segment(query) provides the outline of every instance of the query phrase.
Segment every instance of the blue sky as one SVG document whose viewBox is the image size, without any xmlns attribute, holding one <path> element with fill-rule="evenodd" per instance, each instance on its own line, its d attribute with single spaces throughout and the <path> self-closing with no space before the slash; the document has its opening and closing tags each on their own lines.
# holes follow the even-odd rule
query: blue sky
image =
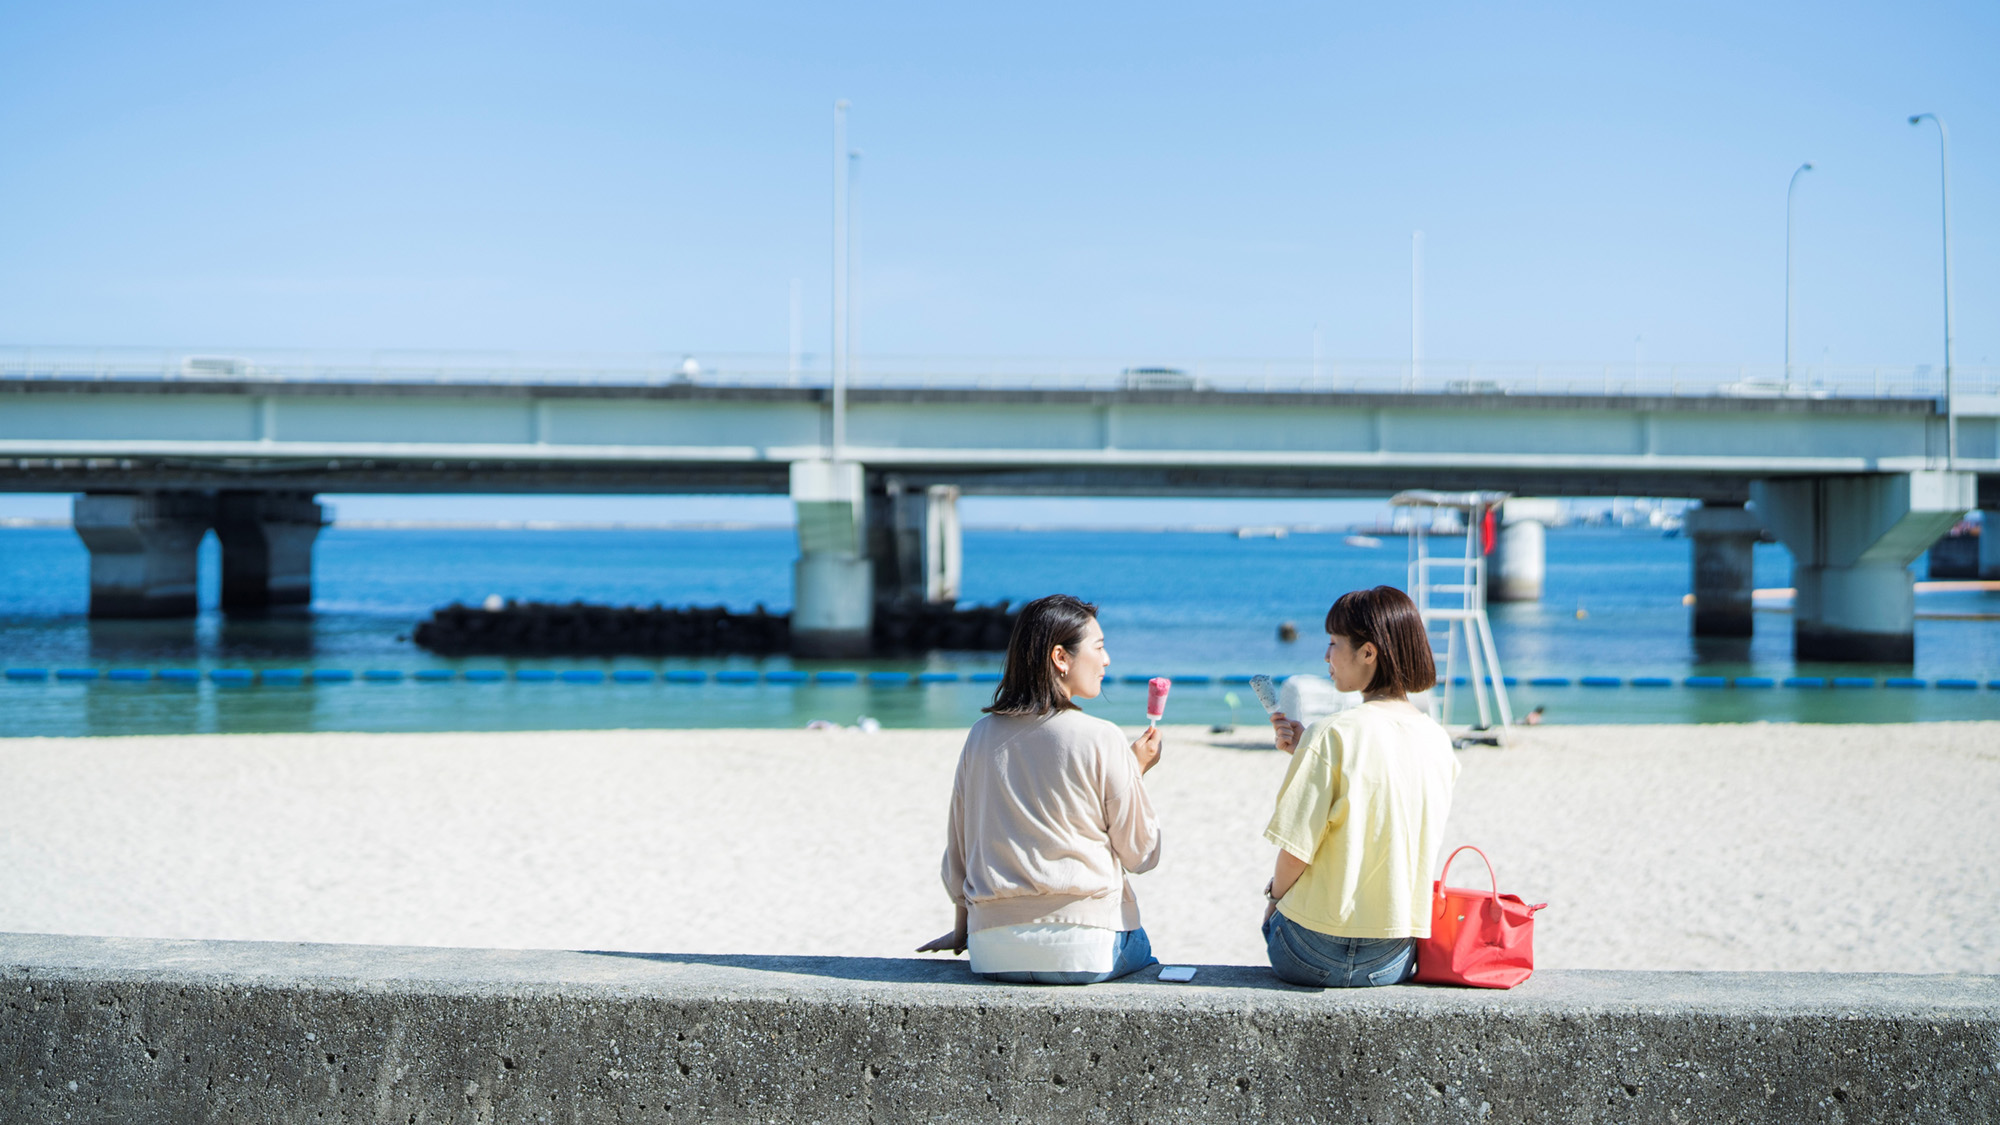
<svg viewBox="0 0 2000 1125">
<path fill-rule="evenodd" d="M 1963 365 L 1999 361 L 2000 7 L 1993 4 L 1569 6 L 1012 5 L 999 9 L 898 6 L 12 4 L 0 81 L 0 344 L 781 353 L 787 346 L 789 283 L 801 280 L 809 350 L 826 349 L 831 102 L 852 99 L 851 141 L 862 157 L 858 350 L 875 353 L 1103 357 L 1115 363 L 1309 355 L 1317 322 L 1329 357 L 1397 359 L 1409 351 L 1409 232 L 1425 230 L 1425 352 L 1434 358 L 1629 361 L 1641 336 L 1648 362 L 1774 362 L 1782 356 L 1785 182 L 1801 160 L 1817 164 L 1798 191 L 1798 354 L 1812 362 L 1914 364 L 1941 360 L 1936 132 L 1904 123 L 1911 112 L 1940 112 L 1951 124 L 1958 355 Z"/>
</svg>

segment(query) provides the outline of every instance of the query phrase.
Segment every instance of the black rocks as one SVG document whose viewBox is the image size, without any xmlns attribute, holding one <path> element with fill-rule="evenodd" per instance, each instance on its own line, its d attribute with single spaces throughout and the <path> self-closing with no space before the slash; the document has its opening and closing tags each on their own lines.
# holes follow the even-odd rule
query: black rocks
<svg viewBox="0 0 2000 1125">
<path fill-rule="evenodd" d="M 565 604 L 509 601 L 495 610 L 455 603 L 437 610 L 411 634 L 416 645 L 444 656 L 487 655 L 538 656 L 567 655 L 770 655 L 791 651 L 790 615 L 769 613 L 760 603 L 751 613 L 734 613 L 723 607 L 613 607 L 576 602 Z M 874 655 L 903 655 L 935 650 L 1004 651 L 1016 615 L 1004 601 L 992 606 L 959 607 L 921 603 L 882 603 L 876 607 L 873 639 Z"/>
</svg>

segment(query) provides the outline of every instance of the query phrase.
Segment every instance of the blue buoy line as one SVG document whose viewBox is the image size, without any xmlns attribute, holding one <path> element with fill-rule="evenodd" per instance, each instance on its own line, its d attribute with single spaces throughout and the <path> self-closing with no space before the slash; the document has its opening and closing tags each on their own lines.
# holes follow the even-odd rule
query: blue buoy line
<svg viewBox="0 0 2000 1125">
<path fill-rule="evenodd" d="M 155 682 L 192 685 L 205 679 L 221 686 L 332 684 L 468 683 L 677 684 L 867 685 L 877 687 L 904 687 L 956 683 L 993 684 L 1002 679 L 998 672 L 852 670 L 740 669 L 704 670 L 592 669 L 500 668 L 349 669 L 327 668 L 298 669 L 188 668 L 134 669 L 12 667 L 0 671 L 6 682 L 111 683 Z M 1945 676 L 1934 680 L 1904 676 L 1725 676 L 1696 674 L 1677 678 L 1661 676 L 1530 676 L 1524 683 L 1533 688 L 1666 688 L 1760 690 L 1890 689 L 1905 690 L 2000 691 L 2000 680 Z M 1171 677 L 1181 685 L 1247 684 L 1251 675 L 1188 675 Z M 1146 683 L 1152 676 L 1124 675 L 1118 680 L 1133 685 Z M 1455 686 L 1466 686 L 1471 681 L 1463 675 L 1451 678 Z M 1518 686 L 1522 680 L 1505 675 L 1506 686 Z"/>
</svg>

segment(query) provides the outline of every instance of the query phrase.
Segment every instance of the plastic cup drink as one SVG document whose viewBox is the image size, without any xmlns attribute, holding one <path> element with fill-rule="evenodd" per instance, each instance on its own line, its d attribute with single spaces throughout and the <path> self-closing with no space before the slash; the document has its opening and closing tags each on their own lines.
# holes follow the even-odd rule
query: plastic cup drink
<svg viewBox="0 0 2000 1125">
<path fill-rule="evenodd" d="M 1163 677 L 1155 677 L 1148 681 L 1148 696 L 1146 708 L 1149 720 L 1149 727 L 1153 726 L 1163 717 L 1165 703 L 1171 688 L 1171 680 Z"/>
</svg>

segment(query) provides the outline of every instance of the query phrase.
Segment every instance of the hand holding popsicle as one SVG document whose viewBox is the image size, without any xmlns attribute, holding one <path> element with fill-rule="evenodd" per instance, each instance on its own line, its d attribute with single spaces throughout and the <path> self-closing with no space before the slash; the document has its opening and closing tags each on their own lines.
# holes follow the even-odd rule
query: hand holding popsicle
<svg viewBox="0 0 2000 1125">
<path fill-rule="evenodd" d="M 1149 720 L 1149 727 L 1157 724 L 1164 714 L 1165 703 L 1171 688 L 1171 680 L 1163 677 L 1153 677 L 1148 684 L 1148 696 L 1146 708 Z"/>
<path fill-rule="evenodd" d="M 1158 764 L 1163 750 L 1163 740 L 1157 728 L 1149 726 L 1130 746 L 1142 775 Z"/>
</svg>

